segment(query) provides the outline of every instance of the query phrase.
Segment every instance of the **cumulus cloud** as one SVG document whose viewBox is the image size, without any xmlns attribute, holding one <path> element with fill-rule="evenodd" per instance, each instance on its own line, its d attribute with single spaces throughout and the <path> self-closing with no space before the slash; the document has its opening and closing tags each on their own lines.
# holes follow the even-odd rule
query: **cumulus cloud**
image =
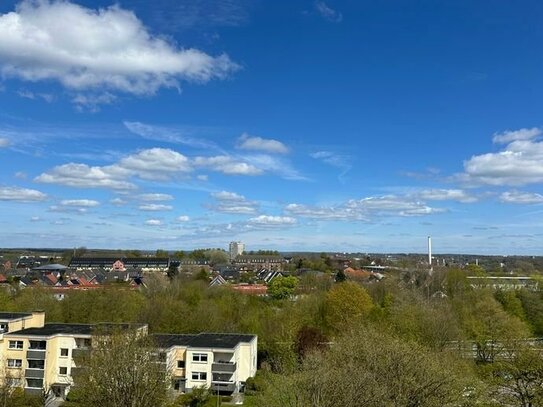
<svg viewBox="0 0 543 407">
<path fill-rule="evenodd" d="M 113 205 L 118 206 L 122 206 L 127 204 L 127 201 L 122 199 L 123 198 L 113 198 L 115 199 L 111 199 L 110 202 Z"/>
<path fill-rule="evenodd" d="M 36 182 L 55 184 L 84 188 L 107 188 L 117 190 L 128 190 L 135 189 L 134 178 L 153 181 L 170 181 L 174 179 L 185 178 L 198 168 L 222 173 L 226 175 L 253 176 L 260 175 L 265 172 L 274 173 L 287 179 L 302 179 L 302 177 L 286 163 L 283 163 L 268 155 L 258 155 L 240 158 L 227 155 L 205 157 L 201 156 L 188 157 L 174 150 L 165 148 L 150 148 L 125 156 L 115 163 L 107 166 L 91 166 L 81 163 L 70 163 L 57 166 L 41 174 L 35 178 Z M 200 180 L 208 178 L 199 177 Z"/>
<path fill-rule="evenodd" d="M 14 11 L 0 15 L 0 69 L 3 75 L 33 82 L 47 80 L 56 80 L 69 89 L 79 91 L 105 89 L 140 95 L 152 94 L 162 87 L 179 88 L 179 81 L 205 82 L 217 78 L 223 78 L 239 67 L 225 54 L 215 57 L 196 49 L 185 49 L 161 37 L 153 35 L 133 13 L 118 6 L 94 10 L 67 1 L 53 0 L 23 0 Z"/>
<path fill-rule="evenodd" d="M 143 201 L 153 202 L 170 201 L 174 199 L 172 195 L 168 194 L 160 193 L 145 193 L 147 194 L 142 194 L 138 195 L 138 199 L 142 200 Z"/>
<path fill-rule="evenodd" d="M 75 200 L 62 200 L 59 204 L 63 206 L 74 207 L 85 207 L 87 208 L 99 206 L 100 204 L 99 202 L 95 200 L 83 199 L 79 199 Z"/>
<path fill-rule="evenodd" d="M 174 208 L 170 205 L 156 204 L 147 204 L 143 205 L 140 205 L 138 208 L 143 211 L 169 211 L 173 209 Z"/>
<path fill-rule="evenodd" d="M 0 201 L 30 202 L 36 202 L 43 201 L 47 199 L 47 195 L 39 191 L 33 189 L 29 189 L 17 187 L 0 187 Z"/>
<path fill-rule="evenodd" d="M 314 4 L 316 10 L 322 17 L 331 22 L 338 23 L 342 21 L 343 17 L 342 13 L 335 10 L 330 7 L 322 0 L 317 0 Z"/>
<path fill-rule="evenodd" d="M 194 167 L 203 168 L 223 173 L 227 175 L 246 175 L 251 176 L 263 174 L 263 171 L 255 166 L 239 160 L 227 155 L 220 155 L 222 156 L 204 157 L 195 157 L 193 160 Z"/>
<path fill-rule="evenodd" d="M 539 204 L 543 203 L 543 195 L 537 193 L 533 193 L 517 191 L 508 191 L 510 192 L 505 192 L 500 195 L 500 200 L 505 203 L 518 204 Z"/>
<path fill-rule="evenodd" d="M 0 148 L 4 148 L 9 146 L 11 144 L 9 139 L 2 137 L 0 137 Z"/>
<path fill-rule="evenodd" d="M 296 224 L 296 219 L 292 217 L 284 216 L 279 216 L 261 215 L 256 217 L 248 219 L 248 224 L 251 225 L 270 227 L 285 226 L 292 225 Z"/>
<path fill-rule="evenodd" d="M 514 140 L 507 144 L 500 152 L 482 154 L 473 156 L 464 162 L 464 173 L 455 175 L 456 180 L 467 184 L 478 185 L 493 185 L 497 186 L 506 185 L 517 186 L 543 182 L 543 142 L 536 139 L 526 139 L 527 136 L 511 135 L 514 133 L 524 134 L 529 133 L 531 138 L 536 136 L 533 130 L 527 130 L 523 129 L 516 132 L 508 132 L 503 134 L 501 140 Z"/>
<path fill-rule="evenodd" d="M 252 136 L 244 132 L 238 139 L 237 148 L 247 150 L 253 150 L 269 152 L 270 153 L 287 154 L 289 151 L 288 147 L 281 142 L 273 139 L 266 139 L 256 136 Z"/>
<path fill-rule="evenodd" d="M 493 143 L 506 144 L 514 141 L 521 140 L 529 140 L 537 137 L 542 134 L 542 130 L 538 128 L 534 128 L 528 129 L 529 128 L 525 128 L 514 131 L 507 131 L 500 133 L 495 133 L 493 137 Z"/>
<path fill-rule="evenodd" d="M 161 220 L 157 219 L 149 219 L 144 222 L 146 226 L 154 226 L 152 227 L 162 226 L 163 224 L 163 222 Z"/>
<path fill-rule="evenodd" d="M 417 196 L 424 200 L 447 201 L 447 200 L 456 201 L 463 203 L 472 203 L 478 200 L 476 197 L 469 195 L 466 191 L 459 189 L 431 189 L 429 190 L 424 190 L 418 193 Z"/>
<path fill-rule="evenodd" d="M 55 167 L 48 172 L 43 173 L 35 178 L 36 182 L 52 184 L 57 184 L 79 188 L 108 188 L 118 190 L 128 190 L 137 188 L 134 184 L 125 180 L 121 176 L 113 174 L 108 170 L 110 167 L 89 166 L 85 164 L 70 163 Z"/>
<path fill-rule="evenodd" d="M 336 206 L 315 206 L 293 203 L 286 205 L 284 209 L 288 214 L 322 220 L 349 220 L 368 221 L 376 217 L 391 216 L 400 216 L 404 217 L 430 215 L 444 212 L 446 209 L 431 207 L 420 201 L 406 196 L 386 195 L 387 196 L 369 197 L 357 200 L 353 199 L 347 201 Z"/>
<path fill-rule="evenodd" d="M 190 217 L 186 215 L 181 215 L 176 218 L 176 221 L 181 223 L 190 221 Z"/>
<path fill-rule="evenodd" d="M 221 191 L 219 192 L 215 192 L 210 195 L 213 197 L 216 202 L 209 208 L 215 211 L 223 213 L 238 214 L 255 214 L 259 206 L 257 202 L 249 201 L 242 195 L 233 192 L 225 191 Z"/>
</svg>

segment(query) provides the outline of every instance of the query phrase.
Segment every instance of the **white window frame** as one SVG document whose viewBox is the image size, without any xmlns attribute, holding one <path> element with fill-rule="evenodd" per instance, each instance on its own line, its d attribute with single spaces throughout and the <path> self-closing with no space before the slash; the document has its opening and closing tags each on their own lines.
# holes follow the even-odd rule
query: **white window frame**
<svg viewBox="0 0 543 407">
<path fill-rule="evenodd" d="M 193 381 L 206 381 L 207 379 L 207 372 L 192 372 L 191 377 Z M 196 376 L 197 378 L 194 377 Z"/>
<path fill-rule="evenodd" d="M 24 341 L 20 340 L 9 340 L 8 347 L 8 349 L 13 350 L 22 350 L 24 347 Z M 11 346 L 14 344 L 16 346 Z M 20 343 L 20 347 L 18 346 Z"/>
<path fill-rule="evenodd" d="M 9 359 L 8 358 L 7 363 L 8 368 L 21 368 L 22 366 L 22 359 Z"/>
<path fill-rule="evenodd" d="M 201 363 L 207 363 L 208 361 L 208 354 L 206 353 L 193 353 L 192 357 L 192 361 L 194 362 Z"/>
</svg>

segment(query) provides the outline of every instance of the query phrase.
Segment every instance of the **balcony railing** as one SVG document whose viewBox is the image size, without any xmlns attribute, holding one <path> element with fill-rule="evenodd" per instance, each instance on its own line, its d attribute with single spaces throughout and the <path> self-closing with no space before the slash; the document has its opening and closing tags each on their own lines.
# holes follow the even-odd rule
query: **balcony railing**
<svg viewBox="0 0 543 407">
<path fill-rule="evenodd" d="M 42 396 L 43 394 L 43 389 L 41 388 L 33 388 L 25 387 L 25 392 L 27 395 L 34 396 Z"/>
<path fill-rule="evenodd" d="M 231 382 L 220 382 L 212 381 L 211 386 L 211 390 L 213 391 L 229 393 L 233 392 L 237 389 L 235 383 Z"/>
<path fill-rule="evenodd" d="M 27 359 L 34 359 L 41 360 L 45 360 L 46 356 L 46 354 L 45 350 L 28 350 L 26 355 Z"/>
<path fill-rule="evenodd" d="M 232 362 L 216 362 L 212 364 L 212 372 L 221 372 L 232 373 L 236 371 L 236 363 Z"/>
<path fill-rule="evenodd" d="M 44 370 L 42 369 L 26 369 L 25 372 L 25 377 L 28 378 L 35 378 L 40 379 L 44 378 Z"/>
</svg>

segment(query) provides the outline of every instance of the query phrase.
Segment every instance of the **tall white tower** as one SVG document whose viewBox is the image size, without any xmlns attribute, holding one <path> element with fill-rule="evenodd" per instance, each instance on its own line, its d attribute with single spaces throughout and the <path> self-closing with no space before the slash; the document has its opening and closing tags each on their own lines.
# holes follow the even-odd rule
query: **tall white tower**
<svg viewBox="0 0 543 407">
<path fill-rule="evenodd" d="M 229 250 L 230 260 L 234 260 L 237 256 L 242 255 L 245 250 L 245 245 L 240 241 L 236 242 L 230 242 L 229 246 Z"/>
<path fill-rule="evenodd" d="M 431 270 L 432 268 L 432 245 L 431 236 L 428 236 L 428 263 Z"/>
</svg>

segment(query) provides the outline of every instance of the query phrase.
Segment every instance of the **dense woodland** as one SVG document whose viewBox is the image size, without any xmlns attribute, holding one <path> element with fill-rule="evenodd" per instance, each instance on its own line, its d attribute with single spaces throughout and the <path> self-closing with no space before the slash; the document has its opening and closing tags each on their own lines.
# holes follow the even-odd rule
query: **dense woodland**
<svg viewBox="0 0 543 407">
<path fill-rule="evenodd" d="M 189 333 L 206 331 L 253 333 L 259 336 L 259 373 L 247 386 L 246 405 L 275 407 L 424 406 L 543 406 L 543 357 L 539 348 L 526 338 L 543 337 L 543 296 L 541 292 L 524 290 L 510 291 L 473 290 L 468 284 L 464 270 L 444 269 L 431 275 L 423 271 L 389 274 L 381 282 L 336 281 L 331 275 L 280 278 L 271 298 L 244 295 L 225 287 L 209 288 L 205 275 L 148 278 L 146 289 L 134 290 L 113 286 L 102 290 L 72 291 L 60 302 L 46 289 L 26 289 L 0 292 L 0 309 L 10 311 L 46 310 L 47 322 L 93 323 L 98 322 L 140 322 L 149 324 L 150 332 Z M 209 397 L 202 396 L 200 401 L 181 399 L 174 405 L 205 405 Z"/>
</svg>

